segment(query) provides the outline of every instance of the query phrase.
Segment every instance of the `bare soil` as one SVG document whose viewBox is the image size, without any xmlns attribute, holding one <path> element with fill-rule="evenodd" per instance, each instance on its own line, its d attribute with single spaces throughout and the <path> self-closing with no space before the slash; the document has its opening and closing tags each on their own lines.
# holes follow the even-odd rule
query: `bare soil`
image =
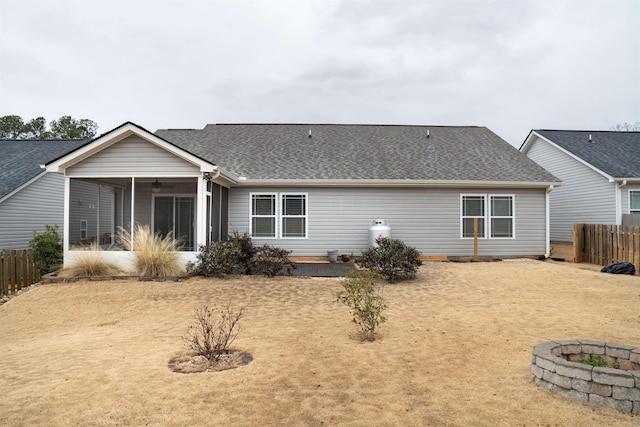
<svg viewBox="0 0 640 427">
<path fill-rule="evenodd" d="M 573 402 L 534 385 L 529 368 L 533 345 L 555 339 L 591 339 L 640 346 L 640 277 L 602 274 L 597 266 L 535 261 L 483 263 L 426 262 L 416 280 L 385 286 L 384 293 L 389 307 L 377 341 L 361 342 L 347 308 L 335 301 L 343 279 L 241 277 L 229 279 L 192 279 L 182 282 L 113 281 L 41 285 L 0 306 L 0 425 L 25 426 L 62 426 L 307 425 L 567 426 L 571 425 L 639 426 L 640 417 Z M 233 349 L 249 354 L 253 360 L 234 369 L 186 374 L 173 372 L 169 364 L 185 354 L 183 338 L 197 305 L 229 302 L 250 305 Z"/>
</svg>

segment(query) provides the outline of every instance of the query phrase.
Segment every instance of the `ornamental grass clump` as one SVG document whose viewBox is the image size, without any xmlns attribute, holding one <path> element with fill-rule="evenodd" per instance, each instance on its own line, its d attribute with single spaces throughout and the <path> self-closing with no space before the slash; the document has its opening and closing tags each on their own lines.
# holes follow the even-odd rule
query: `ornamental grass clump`
<svg viewBox="0 0 640 427">
<path fill-rule="evenodd" d="M 85 277 L 99 277 L 112 275 L 118 273 L 118 268 L 104 260 L 101 247 L 93 242 L 90 246 L 85 247 L 81 250 L 74 251 L 74 257 L 72 263 L 61 271 L 59 276 L 64 278 Z"/>
<path fill-rule="evenodd" d="M 174 276 L 178 276 L 182 271 L 182 267 L 177 252 L 177 243 L 171 232 L 164 236 L 152 233 L 148 225 L 136 225 L 134 228 L 134 234 L 133 239 L 128 231 L 122 228 L 120 230 L 120 238 L 126 250 L 134 251 L 134 264 L 136 273 L 140 276 L 145 277 L 155 277 L 164 278 Z"/>
<path fill-rule="evenodd" d="M 344 290 L 337 294 L 337 301 L 343 303 L 351 310 L 352 320 L 360 329 L 363 340 L 374 341 L 376 328 L 387 319 L 381 314 L 387 307 L 383 295 L 383 285 L 378 283 L 384 278 L 377 273 L 370 271 L 361 271 L 357 272 L 349 272 L 343 284 Z"/>
</svg>

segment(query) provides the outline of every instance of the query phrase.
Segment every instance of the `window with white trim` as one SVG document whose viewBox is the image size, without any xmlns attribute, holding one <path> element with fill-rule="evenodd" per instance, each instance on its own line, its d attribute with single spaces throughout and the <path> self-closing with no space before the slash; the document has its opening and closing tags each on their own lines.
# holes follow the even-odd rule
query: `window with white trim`
<svg viewBox="0 0 640 427">
<path fill-rule="evenodd" d="M 640 190 L 636 191 L 637 190 L 632 190 L 630 191 L 629 192 L 629 213 L 632 214 L 636 214 L 640 215 Z"/>
<path fill-rule="evenodd" d="M 513 223 L 514 219 L 513 214 L 513 196 L 490 196 L 490 222 L 491 238 L 513 238 Z"/>
<path fill-rule="evenodd" d="M 79 232 L 80 230 L 80 239 L 83 240 L 87 239 L 88 231 L 88 222 L 86 219 L 82 219 L 81 221 L 80 219 L 80 227 Z"/>
<path fill-rule="evenodd" d="M 461 197 L 461 238 L 474 238 L 474 221 L 477 217 L 477 226 L 478 238 L 486 238 L 486 236 L 493 239 L 502 238 L 514 238 L 514 195 L 509 195 L 462 194 Z"/>
<path fill-rule="evenodd" d="M 253 237 L 272 238 L 276 238 L 276 193 L 271 193 L 267 194 L 251 194 L 251 210 L 250 233 Z"/>
<path fill-rule="evenodd" d="M 474 238 L 474 219 L 477 218 L 477 232 L 479 238 L 484 238 L 485 234 L 485 195 L 462 195 L 462 238 Z"/>
<path fill-rule="evenodd" d="M 282 213 L 281 218 L 281 238 L 306 238 L 306 225 L 307 221 L 306 210 L 306 194 L 281 194 Z"/>
<path fill-rule="evenodd" d="M 250 233 L 252 237 L 261 238 L 307 238 L 307 233 L 308 216 L 307 213 L 307 204 L 308 196 L 304 193 L 250 193 L 251 204 L 250 221 Z"/>
</svg>

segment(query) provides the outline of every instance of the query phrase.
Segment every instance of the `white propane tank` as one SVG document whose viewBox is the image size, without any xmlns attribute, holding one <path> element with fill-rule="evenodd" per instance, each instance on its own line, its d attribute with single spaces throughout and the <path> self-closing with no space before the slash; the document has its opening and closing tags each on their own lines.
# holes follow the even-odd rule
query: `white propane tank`
<svg viewBox="0 0 640 427">
<path fill-rule="evenodd" d="M 391 229 L 389 225 L 387 225 L 385 219 L 377 219 L 373 221 L 373 225 L 369 229 L 369 247 L 377 247 L 376 239 L 380 237 L 384 237 L 389 238 L 391 237 Z"/>
</svg>

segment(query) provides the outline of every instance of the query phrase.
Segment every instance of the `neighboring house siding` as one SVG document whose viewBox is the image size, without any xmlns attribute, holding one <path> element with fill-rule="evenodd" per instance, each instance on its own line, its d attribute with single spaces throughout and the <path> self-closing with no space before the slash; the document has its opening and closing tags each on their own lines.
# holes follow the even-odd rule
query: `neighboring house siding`
<svg viewBox="0 0 640 427">
<path fill-rule="evenodd" d="M 34 230 L 40 233 L 45 231 L 45 225 L 59 225 L 58 233 L 63 236 L 63 208 L 64 178 L 56 174 L 45 174 L 4 201 L 0 205 L 0 249 L 17 249 L 26 248 L 33 235 Z"/>
<path fill-rule="evenodd" d="M 161 148 L 138 137 L 129 137 L 99 152 L 79 163 L 67 169 L 66 174 L 72 177 L 147 176 L 196 176 L 200 173 L 198 167 L 186 161 L 181 159 Z"/>
<path fill-rule="evenodd" d="M 539 138 L 532 143 L 527 153 L 529 157 L 557 177 L 563 182 L 562 186 L 552 190 L 549 196 L 550 206 L 550 240 L 558 242 L 573 242 L 573 223 L 605 223 L 612 224 L 616 222 L 616 191 L 614 183 L 609 182 L 607 178 L 560 150 Z"/>
<path fill-rule="evenodd" d="M 391 236 L 402 240 L 407 244 L 415 247 L 425 256 L 449 255 L 454 256 L 473 256 L 473 239 L 460 239 L 460 194 L 497 194 L 514 195 L 515 225 L 515 239 L 480 239 L 479 244 L 479 254 L 496 256 L 527 255 L 544 255 L 546 247 L 545 238 L 545 190 L 468 190 L 400 188 L 234 188 L 229 191 L 229 232 L 246 232 L 249 227 L 249 193 L 254 192 L 266 193 L 275 192 L 304 193 L 308 194 L 308 239 L 253 239 L 256 245 L 268 243 L 293 251 L 293 256 L 326 256 L 328 250 L 338 250 L 342 253 L 358 255 L 368 247 L 368 231 L 374 219 L 381 218 L 386 220 L 391 229 Z"/>
</svg>

